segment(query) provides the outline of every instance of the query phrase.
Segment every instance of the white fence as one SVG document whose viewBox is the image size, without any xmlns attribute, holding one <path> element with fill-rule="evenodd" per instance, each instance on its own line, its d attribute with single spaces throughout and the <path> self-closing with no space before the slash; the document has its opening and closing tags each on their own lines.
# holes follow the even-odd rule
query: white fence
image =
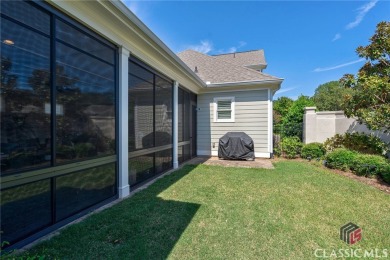
<svg viewBox="0 0 390 260">
<path fill-rule="evenodd" d="M 304 116 L 303 125 L 303 142 L 306 143 L 318 142 L 322 143 L 328 138 L 332 137 L 336 134 L 352 133 L 356 132 L 370 134 L 374 135 L 380 138 L 383 142 L 390 143 L 390 133 L 385 133 L 381 131 L 371 131 L 364 125 L 359 124 L 354 118 L 348 118 L 345 116 L 343 111 L 328 111 L 316 112 L 316 107 L 306 107 Z"/>
</svg>

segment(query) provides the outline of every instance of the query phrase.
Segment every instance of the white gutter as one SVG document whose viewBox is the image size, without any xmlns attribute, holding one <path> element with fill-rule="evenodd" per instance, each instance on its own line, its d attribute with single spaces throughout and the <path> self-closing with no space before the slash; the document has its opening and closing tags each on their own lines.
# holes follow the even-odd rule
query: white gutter
<svg viewBox="0 0 390 260">
<path fill-rule="evenodd" d="M 171 50 L 140 20 L 122 1 L 118 0 L 111 0 L 110 2 L 120 11 L 132 22 L 142 30 L 147 36 L 151 38 L 152 41 L 156 42 L 159 47 L 160 47 L 184 69 L 189 74 L 204 88 L 206 85 L 203 80 L 200 79 L 198 75 L 187 66 L 175 53 Z"/>
<path fill-rule="evenodd" d="M 207 84 L 208 89 L 209 88 L 218 87 L 230 87 L 241 86 L 256 85 L 273 84 L 280 84 L 282 83 L 284 79 L 283 78 L 279 78 L 277 79 L 270 80 L 254 81 L 249 81 L 233 82 L 217 83 L 213 83 Z"/>
</svg>

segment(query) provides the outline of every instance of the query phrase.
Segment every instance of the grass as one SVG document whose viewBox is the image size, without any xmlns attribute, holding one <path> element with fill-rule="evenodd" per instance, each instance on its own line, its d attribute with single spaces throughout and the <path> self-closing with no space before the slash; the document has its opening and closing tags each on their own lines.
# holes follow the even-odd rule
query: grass
<svg viewBox="0 0 390 260">
<path fill-rule="evenodd" d="M 266 259 L 314 259 L 314 249 L 323 249 L 330 250 L 342 248 L 349 249 L 389 249 L 390 241 L 390 196 L 374 188 L 304 162 L 283 161 L 277 163 L 274 170 L 260 169 L 226 168 L 202 165 L 198 166 L 187 166 L 159 180 L 148 188 L 110 208 L 93 215 L 81 222 L 65 229 L 60 234 L 22 254 L 22 256 L 44 256 L 48 258 L 75 259 Z M 363 239 L 352 247 L 339 239 L 339 227 L 351 221 L 363 229 Z"/>
</svg>

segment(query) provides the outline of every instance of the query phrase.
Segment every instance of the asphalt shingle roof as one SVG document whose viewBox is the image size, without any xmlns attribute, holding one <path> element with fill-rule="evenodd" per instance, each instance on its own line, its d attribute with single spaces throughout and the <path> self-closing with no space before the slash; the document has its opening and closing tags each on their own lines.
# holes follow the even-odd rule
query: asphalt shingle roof
<svg viewBox="0 0 390 260">
<path fill-rule="evenodd" d="M 265 57 L 264 55 L 264 51 L 262 50 L 252 50 L 254 51 L 249 51 L 233 53 L 224 54 L 216 55 L 212 56 L 220 60 L 222 60 L 226 62 L 232 63 L 236 65 L 242 66 L 259 65 L 266 65 Z"/>
<path fill-rule="evenodd" d="M 241 82 L 260 81 L 275 80 L 279 80 L 279 78 L 269 75 L 263 73 L 249 68 L 244 67 L 244 65 L 240 65 L 225 61 L 221 59 L 221 55 L 217 56 L 211 56 L 192 50 L 186 50 L 176 55 L 189 67 L 189 68 L 196 72 L 199 77 L 207 84 L 236 83 Z M 250 59 L 244 59 L 247 61 Z"/>
</svg>

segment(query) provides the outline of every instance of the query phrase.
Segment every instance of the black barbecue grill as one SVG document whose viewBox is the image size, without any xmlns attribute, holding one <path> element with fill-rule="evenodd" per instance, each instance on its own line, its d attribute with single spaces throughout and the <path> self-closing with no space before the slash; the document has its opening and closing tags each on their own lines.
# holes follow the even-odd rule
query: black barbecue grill
<svg viewBox="0 0 390 260">
<path fill-rule="evenodd" d="M 228 132 L 223 136 L 219 139 L 218 156 L 221 159 L 233 159 L 250 160 L 254 160 L 255 157 L 254 152 L 254 146 L 253 139 L 244 132 Z"/>
</svg>

